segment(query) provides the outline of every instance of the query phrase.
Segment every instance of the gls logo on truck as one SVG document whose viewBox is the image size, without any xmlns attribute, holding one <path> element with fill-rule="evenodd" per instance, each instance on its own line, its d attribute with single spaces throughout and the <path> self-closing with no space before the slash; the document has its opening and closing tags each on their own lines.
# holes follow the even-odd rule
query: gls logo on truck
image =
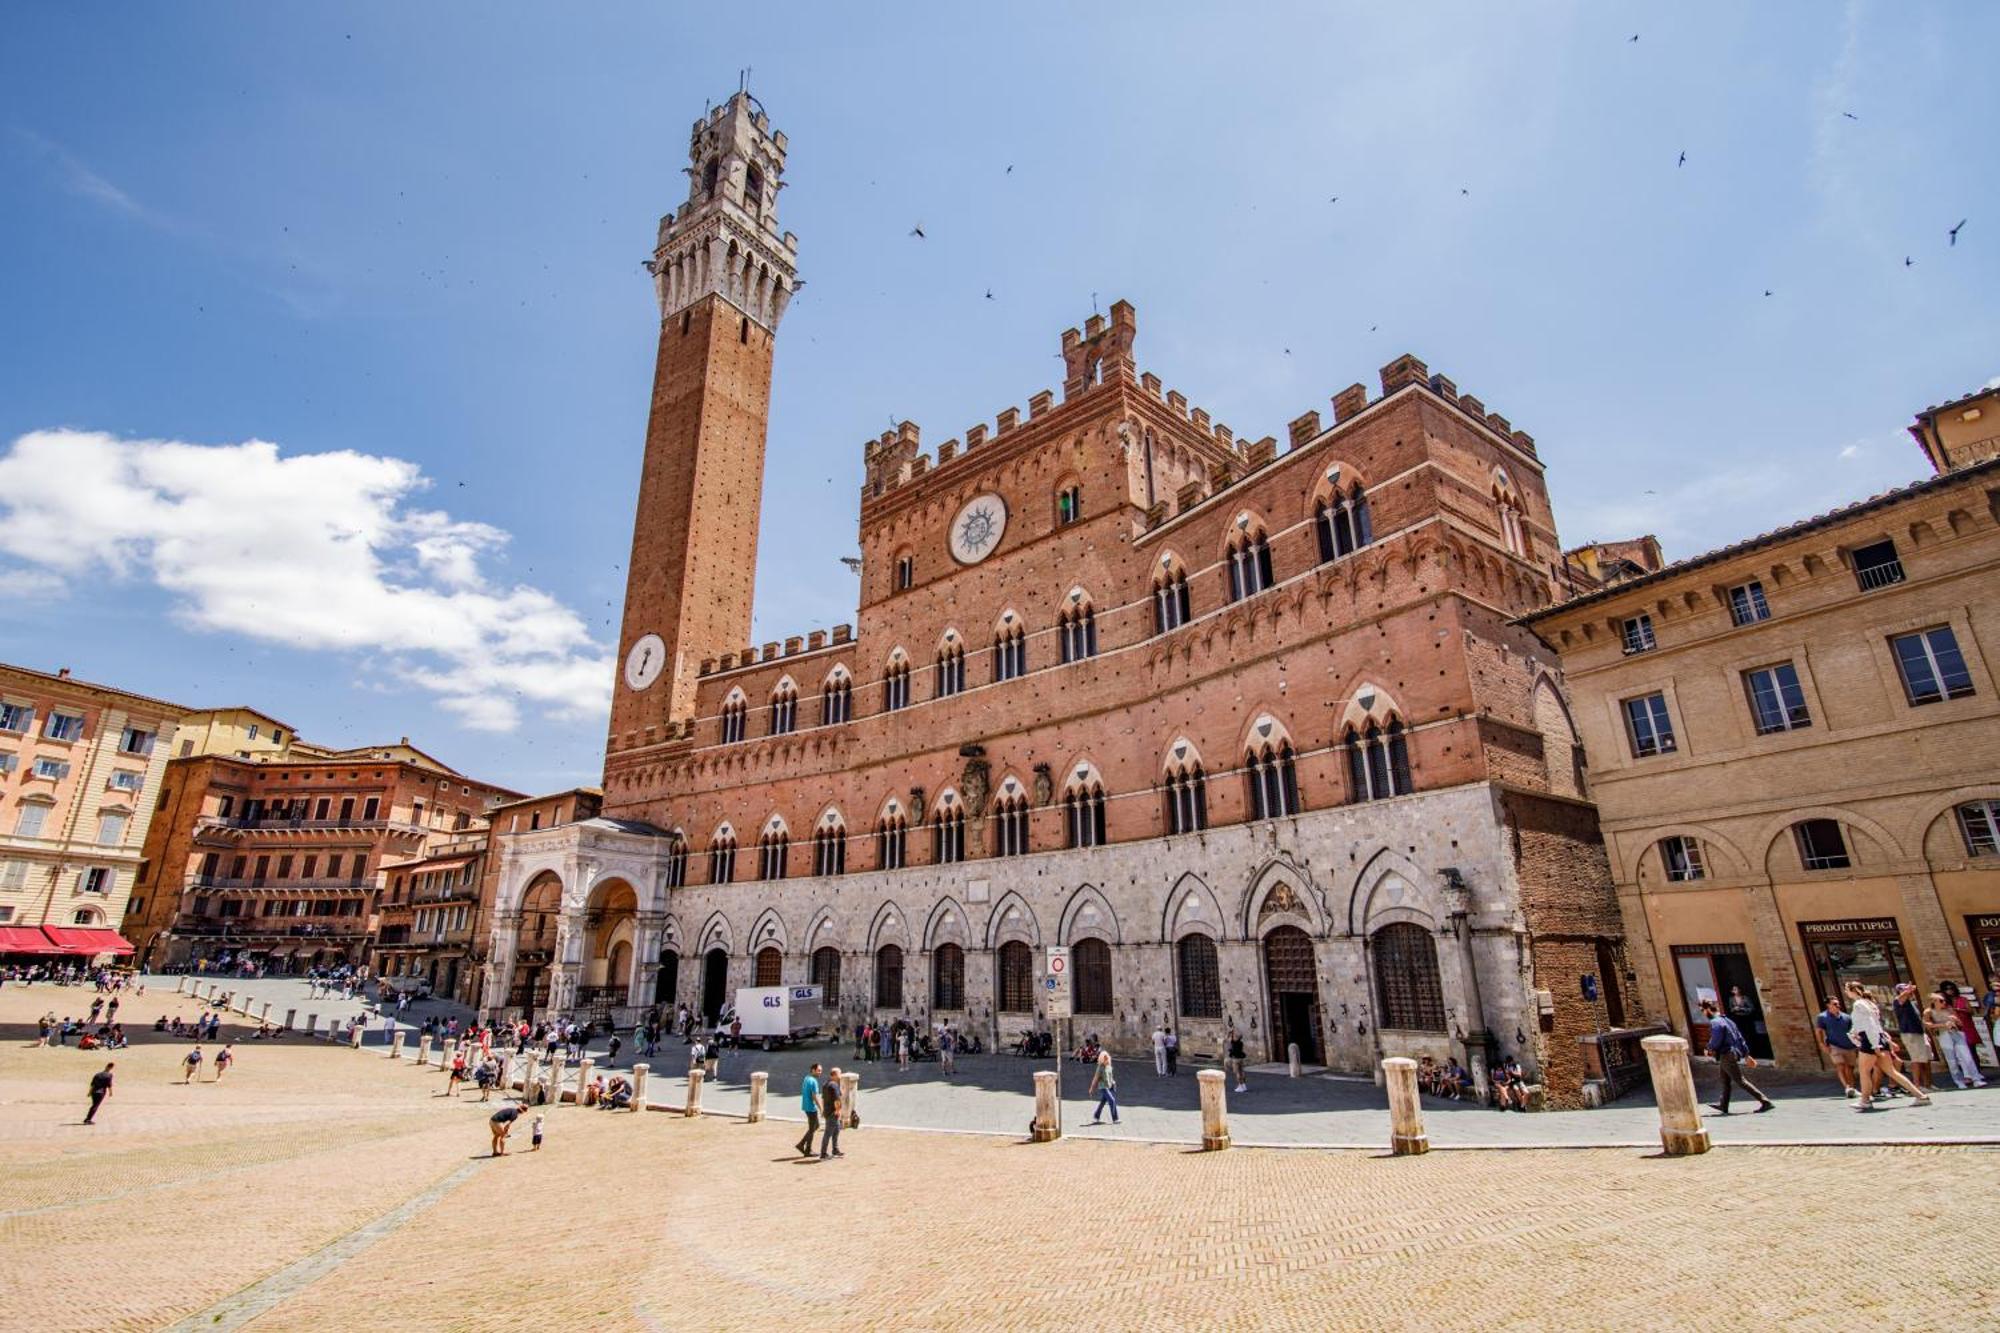
<svg viewBox="0 0 2000 1333">
<path fill-rule="evenodd" d="M 773 996 L 765 996 L 761 1002 L 763 1007 L 772 1008 L 782 1008 L 784 1003 L 781 997 Z"/>
</svg>

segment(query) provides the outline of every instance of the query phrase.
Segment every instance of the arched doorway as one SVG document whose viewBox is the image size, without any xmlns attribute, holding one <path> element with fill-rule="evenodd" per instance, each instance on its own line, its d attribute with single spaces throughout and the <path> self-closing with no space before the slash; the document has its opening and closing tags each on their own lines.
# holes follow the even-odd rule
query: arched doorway
<svg viewBox="0 0 2000 1333">
<path fill-rule="evenodd" d="M 718 946 L 708 951 L 704 958 L 701 1006 L 703 1016 L 711 1022 L 720 1015 L 727 998 L 728 953 Z"/>
<path fill-rule="evenodd" d="M 759 987 L 774 987 L 782 984 L 783 956 L 782 952 L 777 946 L 766 946 L 758 951 L 755 957 L 755 977 L 754 984 Z"/>
<path fill-rule="evenodd" d="M 664 1006 L 672 1003 L 678 992 L 678 974 L 679 954 L 671 949 L 663 949 L 660 956 L 653 1003 Z"/>
<path fill-rule="evenodd" d="M 628 1004 L 633 970 L 631 940 L 636 927 L 637 894 L 624 880 L 608 879 L 594 888 L 587 903 L 584 920 L 586 940 L 577 1006 L 583 1015 L 594 1021 L 609 1022 L 611 1008 Z"/>
<path fill-rule="evenodd" d="M 551 962 L 562 901 L 562 884 L 553 873 L 544 873 L 531 882 L 523 896 L 520 925 L 517 934 L 515 965 L 506 1002 L 507 1006 L 529 1014 L 547 1006 Z"/>
<path fill-rule="evenodd" d="M 1269 1000 L 1270 1059 L 1277 1061 L 1288 1059 L 1288 1045 L 1297 1043 L 1303 1063 L 1324 1064 L 1320 1043 L 1321 1023 L 1315 957 L 1312 942 L 1306 932 L 1292 925 L 1279 925 L 1264 936 L 1262 944 Z"/>
</svg>

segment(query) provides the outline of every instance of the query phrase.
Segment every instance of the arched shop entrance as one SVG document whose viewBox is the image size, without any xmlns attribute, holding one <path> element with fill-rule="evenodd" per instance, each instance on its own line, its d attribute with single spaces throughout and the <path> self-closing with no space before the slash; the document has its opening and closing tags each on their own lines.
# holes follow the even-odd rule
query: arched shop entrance
<svg viewBox="0 0 2000 1333">
<path fill-rule="evenodd" d="M 1287 1060 L 1289 1044 L 1297 1043 L 1304 1064 L 1324 1064 L 1320 1041 L 1321 1019 L 1314 951 L 1311 939 L 1304 931 L 1292 925 L 1280 925 L 1271 930 L 1261 941 L 1269 999 L 1270 1060 Z"/>
</svg>

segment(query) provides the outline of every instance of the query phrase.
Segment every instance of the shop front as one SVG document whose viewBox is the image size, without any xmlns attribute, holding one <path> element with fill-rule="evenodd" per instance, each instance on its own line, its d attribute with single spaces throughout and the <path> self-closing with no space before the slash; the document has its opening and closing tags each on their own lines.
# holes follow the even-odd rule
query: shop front
<svg viewBox="0 0 2000 1333">
<path fill-rule="evenodd" d="M 1878 917 L 1798 922 L 1798 928 L 1807 963 L 1807 970 L 1813 979 L 1816 1007 L 1832 996 L 1843 996 L 1847 982 L 1858 981 L 1879 999 L 1891 996 L 1897 983 L 1915 980 L 1895 917 Z"/>
<path fill-rule="evenodd" d="M 1705 1047 L 1710 1032 L 1699 1005 L 1706 1000 L 1714 1000 L 1741 1031 L 1753 1057 L 1770 1060 L 1773 1056 L 1769 1028 L 1748 951 L 1742 943 L 1672 945 L 1672 954 L 1685 1018 L 1691 1040 L 1698 1050 Z"/>
<path fill-rule="evenodd" d="M 1966 916 L 1970 941 L 1982 975 L 1968 979 L 1975 994 L 1983 990 L 1986 978 L 2000 976 L 2000 914 L 1980 914 Z"/>
</svg>

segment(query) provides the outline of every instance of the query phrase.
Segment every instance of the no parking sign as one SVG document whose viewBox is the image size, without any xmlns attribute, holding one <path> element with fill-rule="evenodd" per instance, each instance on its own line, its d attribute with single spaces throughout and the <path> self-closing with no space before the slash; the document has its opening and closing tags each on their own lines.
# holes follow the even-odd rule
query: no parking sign
<svg viewBox="0 0 2000 1333">
<path fill-rule="evenodd" d="M 1052 1020 L 1072 1017 L 1072 1000 L 1069 951 L 1068 946 L 1049 946 L 1047 950 L 1047 969 L 1044 982 L 1044 991 L 1046 999 L 1046 1017 Z"/>
</svg>

